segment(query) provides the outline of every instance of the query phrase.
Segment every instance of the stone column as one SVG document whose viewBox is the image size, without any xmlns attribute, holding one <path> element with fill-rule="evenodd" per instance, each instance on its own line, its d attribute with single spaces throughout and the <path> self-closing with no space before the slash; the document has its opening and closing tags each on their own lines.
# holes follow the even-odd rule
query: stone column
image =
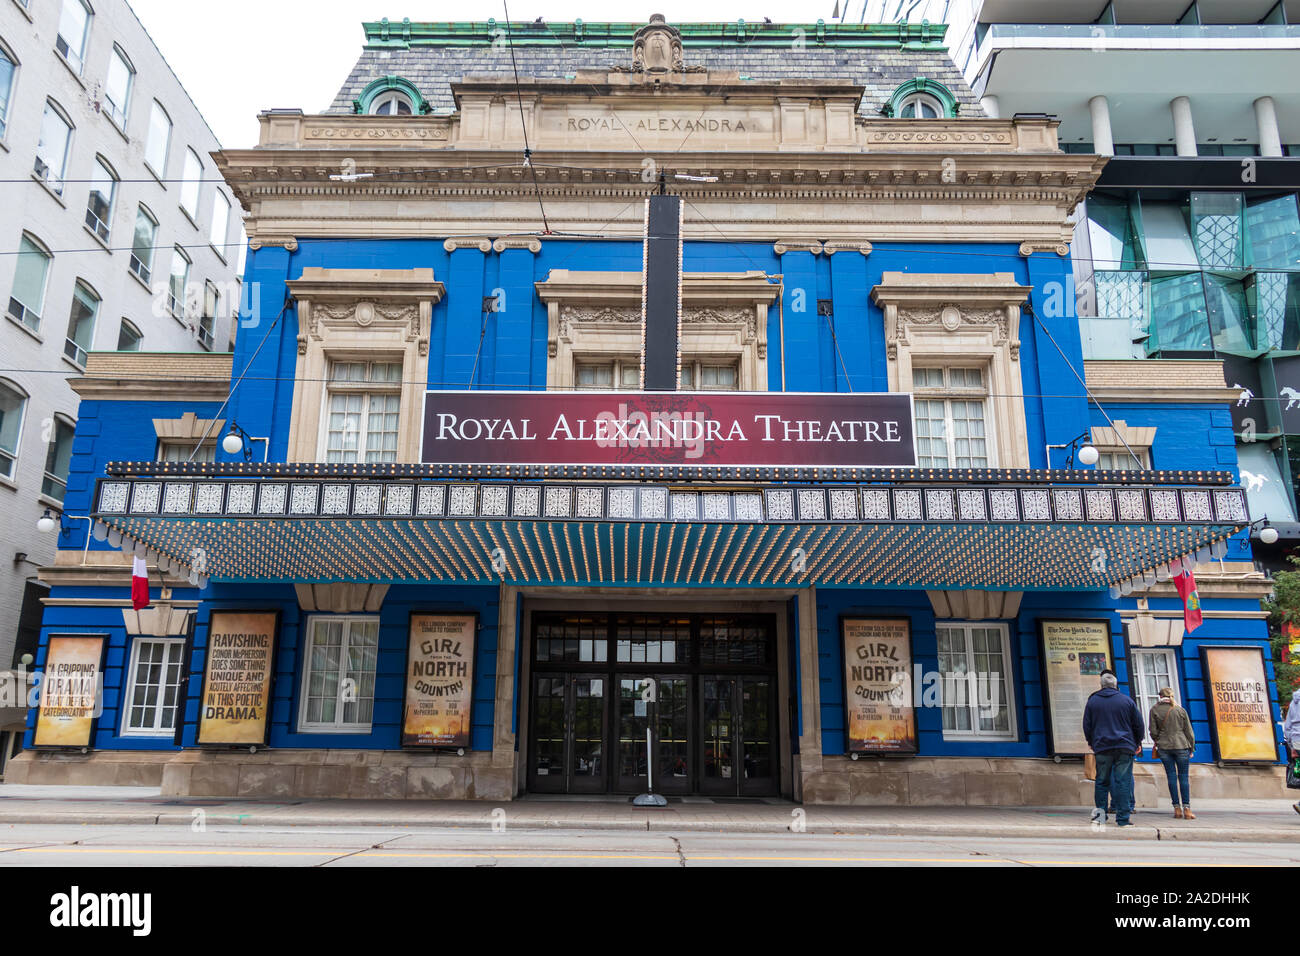
<svg viewBox="0 0 1300 956">
<path fill-rule="evenodd" d="M 1187 96 L 1179 96 L 1171 101 L 1170 107 L 1174 125 L 1176 152 L 1178 156 L 1193 157 L 1198 155 L 1197 144 L 1190 102 Z"/>
<path fill-rule="evenodd" d="M 989 94 L 981 98 L 980 104 L 986 116 L 993 119 L 1001 118 L 1000 103 L 998 96 Z"/>
<path fill-rule="evenodd" d="M 1274 100 L 1271 96 L 1262 96 L 1253 101 L 1261 156 L 1272 157 L 1282 157 L 1283 151 Z"/>
<path fill-rule="evenodd" d="M 769 340 L 776 339 L 776 356 L 769 355 L 769 379 L 777 391 L 830 391 L 831 384 L 823 381 L 821 337 L 826 324 L 816 313 L 818 288 L 817 281 L 816 256 L 823 251 L 822 243 L 814 239 L 783 239 L 774 244 L 774 250 L 780 258 L 784 292 L 782 307 L 777 312 L 778 321 L 775 336 L 769 336 Z M 784 324 L 784 336 L 779 327 Z"/>
<path fill-rule="evenodd" d="M 1109 156 L 1114 156 L 1114 148 L 1108 101 L 1105 95 L 1096 95 L 1089 100 L 1089 107 L 1092 127 L 1093 147 L 1097 154 Z"/>
</svg>

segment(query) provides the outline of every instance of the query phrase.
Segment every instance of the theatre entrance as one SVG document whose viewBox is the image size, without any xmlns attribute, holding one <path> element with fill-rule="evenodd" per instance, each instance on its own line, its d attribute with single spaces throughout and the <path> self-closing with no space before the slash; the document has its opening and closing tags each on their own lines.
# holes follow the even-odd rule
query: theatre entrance
<svg viewBox="0 0 1300 956">
<path fill-rule="evenodd" d="M 764 796 L 778 792 L 777 647 L 774 617 L 766 615 L 546 613 L 534 614 L 532 631 L 527 786 L 532 793 L 638 793 L 646 790 L 647 727 L 650 732 L 655 791 L 671 795 Z M 645 687 L 653 679 L 658 699 L 647 703 Z"/>
</svg>

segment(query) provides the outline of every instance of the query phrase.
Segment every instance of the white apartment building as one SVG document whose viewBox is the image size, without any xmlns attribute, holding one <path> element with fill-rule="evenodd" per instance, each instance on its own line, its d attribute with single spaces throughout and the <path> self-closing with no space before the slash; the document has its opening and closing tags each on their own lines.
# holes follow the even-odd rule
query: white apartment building
<svg viewBox="0 0 1300 956">
<path fill-rule="evenodd" d="M 79 402 L 66 380 L 82 372 L 88 351 L 116 350 L 171 352 L 230 349 L 233 336 L 232 312 L 238 307 L 240 259 L 244 243 L 241 213 L 210 157 L 220 144 L 126 0 L 0 0 L 0 312 L 0 553 L 0 673 L 35 650 L 44 588 L 36 579 L 37 568 L 53 562 L 59 538 L 80 516 L 61 514 Z M 7 732 L 21 729 L 21 709 L 0 699 L 0 773 L 14 742 Z M 56 520 L 53 532 L 40 533 L 36 524 L 47 511 Z"/>
</svg>

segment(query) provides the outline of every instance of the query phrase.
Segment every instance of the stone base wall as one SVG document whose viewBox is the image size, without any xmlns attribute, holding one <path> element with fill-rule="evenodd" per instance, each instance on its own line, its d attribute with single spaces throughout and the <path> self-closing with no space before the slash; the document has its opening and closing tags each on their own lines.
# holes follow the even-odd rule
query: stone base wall
<svg viewBox="0 0 1300 956">
<path fill-rule="evenodd" d="M 270 749 L 257 752 L 188 750 L 177 752 L 96 751 L 86 755 L 25 751 L 9 763 L 6 783 L 159 786 L 165 796 L 267 798 L 440 799 L 510 800 L 514 794 L 514 765 L 494 765 L 492 752 L 470 752 L 464 756 L 397 751 Z"/>
<path fill-rule="evenodd" d="M 878 806 L 1092 806 L 1094 783 L 1084 777 L 1081 760 L 1056 763 L 1050 759 L 996 758 L 863 758 L 855 761 L 843 756 L 805 757 L 801 769 L 803 802 L 810 804 Z M 1283 766 L 1220 768 L 1212 764 L 1193 764 L 1190 769 L 1191 805 L 1204 798 L 1278 798 L 1286 795 Z M 1162 764 L 1135 764 L 1134 777 L 1137 807 L 1167 807 L 1171 804 Z"/>
</svg>

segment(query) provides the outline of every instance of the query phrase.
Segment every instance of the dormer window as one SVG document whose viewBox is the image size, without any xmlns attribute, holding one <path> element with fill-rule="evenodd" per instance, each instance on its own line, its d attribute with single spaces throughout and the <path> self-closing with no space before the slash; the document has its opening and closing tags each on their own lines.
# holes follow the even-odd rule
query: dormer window
<svg viewBox="0 0 1300 956">
<path fill-rule="evenodd" d="M 899 108 L 899 118 L 905 118 L 933 119 L 941 117 L 944 113 L 941 104 L 932 96 L 917 93 L 910 95 L 903 100 Z"/>
<path fill-rule="evenodd" d="M 390 75 L 378 78 L 369 83 L 353 103 L 354 113 L 384 116 L 410 116 L 427 114 L 433 109 L 413 83 L 399 76 Z"/>
<path fill-rule="evenodd" d="M 961 105 L 953 93 L 942 83 L 923 77 L 917 77 L 897 88 L 880 110 L 884 116 L 901 119 L 929 119 L 956 118 Z"/>
<path fill-rule="evenodd" d="M 373 100 L 369 111 L 370 115 L 411 115 L 413 111 L 410 100 L 401 92 L 391 91 L 383 94 Z"/>
</svg>

